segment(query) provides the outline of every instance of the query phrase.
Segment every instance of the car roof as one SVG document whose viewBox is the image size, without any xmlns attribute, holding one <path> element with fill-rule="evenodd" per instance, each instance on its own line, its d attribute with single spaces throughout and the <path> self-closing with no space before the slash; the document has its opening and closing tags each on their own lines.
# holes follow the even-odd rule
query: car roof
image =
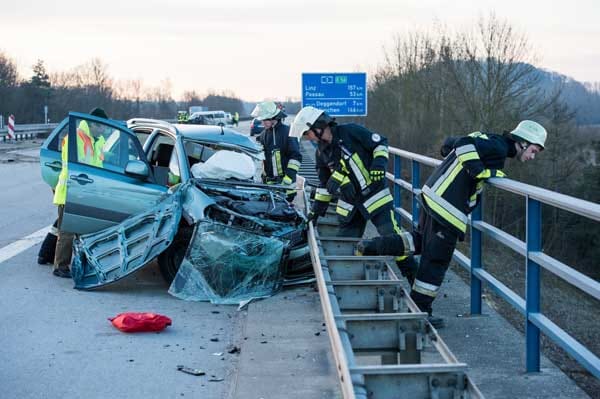
<svg viewBox="0 0 600 399">
<path fill-rule="evenodd" d="M 173 124 L 184 139 L 215 143 L 226 143 L 242 147 L 253 152 L 260 152 L 262 149 L 256 142 L 246 135 L 245 135 L 230 128 L 211 125 L 177 124 Z"/>
</svg>

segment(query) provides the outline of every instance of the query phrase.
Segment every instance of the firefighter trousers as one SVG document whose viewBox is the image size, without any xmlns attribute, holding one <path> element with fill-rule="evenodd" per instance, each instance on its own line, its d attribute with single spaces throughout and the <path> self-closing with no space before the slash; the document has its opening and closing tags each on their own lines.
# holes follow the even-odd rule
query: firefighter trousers
<svg viewBox="0 0 600 399">
<path fill-rule="evenodd" d="M 379 235 L 387 235 L 400 232 L 400 229 L 397 217 L 393 209 L 392 203 L 390 203 L 385 205 L 375 214 L 369 218 L 378 231 Z M 337 236 L 342 237 L 353 237 L 362 238 L 365 230 L 368 219 L 363 216 L 357 209 L 349 220 L 341 222 L 338 229 Z"/>
<path fill-rule="evenodd" d="M 430 215 L 421 208 L 420 222 L 419 225 L 421 256 L 420 263 L 414 283 L 412 286 L 411 297 L 420 309 L 431 314 L 432 310 L 432 303 L 437 295 L 451 261 L 454 250 L 456 246 L 458 237 L 455 231 L 439 223 Z"/>
</svg>

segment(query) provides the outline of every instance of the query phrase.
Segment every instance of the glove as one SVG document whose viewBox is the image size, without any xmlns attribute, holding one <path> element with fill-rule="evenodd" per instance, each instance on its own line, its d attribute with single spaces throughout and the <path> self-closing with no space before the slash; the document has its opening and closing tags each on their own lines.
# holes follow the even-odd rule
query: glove
<svg viewBox="0 0 600 399">
<path fill-rule="evenodd" d="M 313 225 L 316 225 L 319 215 L 312 211 L 311 210 L 307 216 L 307 223 L 313 222 Z"/>
<path fill-rule="evenodd" d="M 491 169 L 485 169 L 474 178 L 479 179 L 485 179 L 493 177 L 506 177 L 505 173 L 501 170 Z"/>
<path fill-rule="evenodd" d="M 282 185 L 286 185 L 287 186 L 292 184 L 293 183 L 292 179 L 288 176 L 286 174 L 282 180 Z"/>
<path fill-rule="evenodd" d="M 321 201 L 315 200 L 312 205 L 311 210 L 310 212 L 313 213 L 318 216 L 323 216 L 326 214 L 328 207 L 328 202 Z"/>
<path fill-rule="evenodd" d="M 381 169 L 373 169 L 371 170 L 370 171 L 370 177 L 373 182 L 377 183 L 382 181 L 385 177 L 385 171 Z"/>
</svg>

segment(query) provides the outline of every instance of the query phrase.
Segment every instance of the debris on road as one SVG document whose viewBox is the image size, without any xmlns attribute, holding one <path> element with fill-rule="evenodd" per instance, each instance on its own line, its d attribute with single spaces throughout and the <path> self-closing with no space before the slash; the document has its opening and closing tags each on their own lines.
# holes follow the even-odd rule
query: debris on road
<svg viewBox="0 0 600 399">
<path fill-rule="evenodd" d="M 128 312 L 126 313 L 122 313 L 113 318 L 108 318 L 109 321 L 118 329 L 123 332 L 154 332 L 161 331 L 172 324 L 172 320 L 168 317 L 163 315 L 152 313 L 142 313 Z"/>
<path fill-rule="evenodd" d="M 191 375 L 197 376 L 201 376 L 206 374 L 205 372 L 201 370 L 188 367 L 187 367 L 183 365 L 177 365 L 177 370 Z"/>
</svg>

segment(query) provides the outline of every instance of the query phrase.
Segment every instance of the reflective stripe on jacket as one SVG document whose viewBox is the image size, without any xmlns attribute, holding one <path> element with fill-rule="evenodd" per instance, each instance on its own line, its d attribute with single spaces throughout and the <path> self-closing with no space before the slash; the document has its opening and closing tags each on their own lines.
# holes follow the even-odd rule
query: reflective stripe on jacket
<svg viewBox="0 0 600 399">
<path fill-rule="evenodd" d="M 387 138 L 371 131 L 362 126 L 354 124 L 343 124 L 332 127 L 332 143 L 319 145 L 317 164 L 319 176 L 325 176 L 332 172 L 331 176 L 340 182 L 342 188 L 347 184 L 353 184 L 356 195 L 350 199 L 344 194 L 345 190 L 341 190 L 341 206 L 338 201 L 336 212 L 343 217 L 352 217 L 353 212 L 360 210 L 365 217 L 370 217 L 378 212 L 393 199 L 385 182 L 372 182 L 369 170 L 374 169 L 387 170 L 388 153 Z M 325 185 L 324 179 L 320 178 L 322 187 Z"/>
<path fill-rule="evenodd" d="M 279 182 L 287 175 L 295 183 L 297 173 L 300 167 L 302 159 L 299 148 L 298 139 L 289 137 L 289 127 L 279 121 L 274 128 L 263 130 L 258 140 L 263 146 L 265 155 L 264 170 L 267 180 L 275 180 Z"/>
<path fill-rule="evenodd" d="M 443 161 L 433 172 L 422 188 L 422 200 L 425 210 L 438 220 L 438 222 L 455 230 L 462 241 L 464 237 L 468 222 L 468 215 L 478 204 L 483 187 L 483 182 L 489 177 L 495 176 L 496 172 L 502 170 L 506 157 L 513 157 L 516 153 L 513 141 L 507 137 L 494 134 L 485 134 L 476 132 L 456 140 L 453 148 Z"/>
<path fill-rule="evenodd" d="M 105 141 L 103 136 L 95 140 L 90 132 L 89 127 L 86 121 L 82 119 L 77 130 L 77 162 L 98 167 L 103 167 L 103 148 Z M 68 136 L 63 137 L 61 152 L 61 158 L 62 166 L 57 185 L 56 184 L 53 200 L 54 205 L 64 205 L 66 202 L 68 173 Z"/>
</svg>

